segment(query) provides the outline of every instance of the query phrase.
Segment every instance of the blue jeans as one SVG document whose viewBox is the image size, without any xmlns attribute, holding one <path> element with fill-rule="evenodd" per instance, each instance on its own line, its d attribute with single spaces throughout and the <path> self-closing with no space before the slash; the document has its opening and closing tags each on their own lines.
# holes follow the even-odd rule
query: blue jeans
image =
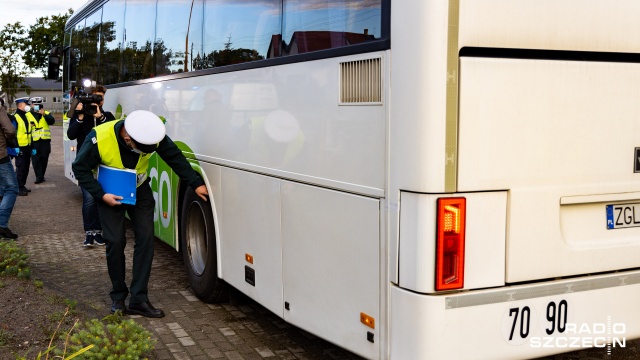
<svg viewBox="0 0 640 360">
<path fill-rule="evenodd" d="M 82 191 L 83 198 L 82 211 L 83 221 L 83 225 L 85 232 L 98 230 L 102 230 L 101 223 L 99 218 L 97 205 L 95 200 L 92 196 L 88 191 L 81 187 Z"/>
<path fill-rule="evenodd" d="M 19 190 L 16 176 L 13 165 L 11 161 L 9 161 L 0 164 L 0 193 L 3 197 L 0 203 L 0 227 L 8 228 L 8 224 Z"/>
</svg>

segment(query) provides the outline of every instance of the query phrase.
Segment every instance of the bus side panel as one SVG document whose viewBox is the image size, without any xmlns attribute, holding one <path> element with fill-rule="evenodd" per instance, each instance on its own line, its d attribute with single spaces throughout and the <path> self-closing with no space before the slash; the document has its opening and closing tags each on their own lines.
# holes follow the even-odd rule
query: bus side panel
<svg viewBox="0 0 640 360">
<path fill-rule="evenodd" d="M 155 153 L 150 160 L 148 174 L 155 202 L 154 219 L 154 223 L 155 235 L 164 242 L 175 248 L 177 247 L 176 228 L 176 217 L 174 213 L 177 208 L 175 203 L 177 200 L 177 190 L 179 182 L 179 178 L 167 164 Z"/>
<path fill-rule="evenodd" d="M 281 317 L 283 309 L 282 292 L 282 246 L 281 242 L 279 180 L 269 177 L 222 167 L 221 168 L 221 181 L 220 188 L 221 204 L 218 208 L 220 241 L 222 270 L 224 280 Z M 251 255 L 253 264 L 246 260 L 245 255 Z M 217 167 L 212 164 L 207 167 Z"/>
<path fill-rule="evenodd" d="M 67 131 L 69 126 L 69 119 L 65 118 L 63 121 L 63 142 L 64 164 L 64 168 L 65 176 L 73 182 L 77 184 L 77 181 L 74 174 L 72 170 L 72 164 L 75 159 L 76 155 L 76 148 L 77 140 L 70 140 L 67 135 Z"/>
<path fill-rule="evenodd" d="M 380 251 L 379 200 L 288 182 L 282 182 L 282 208 L 284 300 L 290 309 L 284 311 L 285 320 L 323 338 L 369 359 L 378 359 L 381 341 L 380 328 L 382 314 L 379 309 L 379 275 Z M 360 321 L 361 312 L 375 318 L 375 329 L 367 326 Z M 373 333 L 373 343 L 367 340 L 367 332 Z"/>
</svg>

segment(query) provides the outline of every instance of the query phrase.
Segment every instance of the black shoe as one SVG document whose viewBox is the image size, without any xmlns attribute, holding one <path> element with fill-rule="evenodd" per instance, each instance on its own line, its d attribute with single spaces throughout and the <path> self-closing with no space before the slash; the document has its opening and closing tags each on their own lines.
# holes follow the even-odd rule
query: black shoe
<svg viewBox="0 0 640 360">
<path fill-rule="evenodd" d="M 130 303 L 129 306 L 128 313 L 131 314 L 140 315 L 145 317 L 156 318 L 161 318 L 165 316 L 164 312 L 162 310 L 154 308 L 149 301 L 141 303 Z"/>
<path fill-rule="evenodd" d="M 24 186 L 22 186 L 21 188 L 20 186 L 20 191 L 30 192 L 32 191 Z"/>
<path fill-rule="evenodd" d="M 39 184 L 45 181 L 46 180 L 38 180 L 34 181 L 34 184 Z"/>
<path fill-rule="evenodd" d="M 124 300 L 115 300 L 112 302 L 111 311 L 112 314 L 116 312 L 116 311 L 120 311 L 122 314 L 126 314 L 127 313 L 127 309 Z"/>
<path fill-rule="evenodd" d="M 17 239 L 18 237 L 18 235 L 12 232 L 8 227 L 6 228 L 0 227 L 0 237 L 4 238 L 13 239 Z"/>
<path fill-rule="evenodd" d="M 20 189 L 18 193 L 18 196 L 27 196 L 28 194 L 28 192 L 26 190 Z"/>
<path fill-rule="evenodd" d="M 105 245 L 105 243 L 104 239 L 103 239 L 101 234 L 95 234 L 94 238 L 93 236 L 94 243 L 98 245 L 103 246 Z"/>
<path fill-rule="evenodd" d="M 94 239 L 92 235 L 86 235 L 85 241 L 83 242 L 83 246 L 86 247 L 93 247 L 94 245 Z"/>
</svg>

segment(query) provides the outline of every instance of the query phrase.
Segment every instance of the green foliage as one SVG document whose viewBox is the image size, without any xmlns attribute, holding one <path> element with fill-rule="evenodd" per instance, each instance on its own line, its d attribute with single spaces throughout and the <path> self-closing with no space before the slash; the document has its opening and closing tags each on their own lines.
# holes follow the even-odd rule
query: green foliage
<svg viewBox="0 0 640 360">
<path fill-rule="evenodd" d="M 23 89 L 28 90 L 24 84 L 24 77 L 28 74 L 27 68 L 21 61 L 23 52 L 26 50 L 26 31 L 20 22 L 12 24 L 6 24 L 4 28 L 0 31 L 0 86 L 4 92 L 8 94 L 10 103 L 12 102 L 17 92 Z"/>
<path fill-rule="evenodd" d="M 87 345 L 94 345 L 93 349 L 89 349 L 79 358 L 112 360 L 121 359 L 139 359 L 152 352 L 154 348 L 155 339 L 151 339 L 151 334 L 142 326 L 131 319 L 127 320 L 123 320 L 120 314 L 106 316 L 103 322 L 97 319 L 89 320 L 79 327 L 77 331 L 67 339 L 67 347 L 66 352 L 76 352 L 85 349 Z M 55 349 L 56 355 L 64 356 L 65 350 Z"/>
<path fill-rule="evenodd" d="M 26 41 L 26 48 L 24 52 L 23 59 L 24 63 L 32 70 L 41 70 L 44 78 L 46 76 L 48 65 L 48 56 L 51 49 L 55 46 L 62 46 L 64 38 L 64 28 L 67 20 L 74 11 L 70 8 L 67 14 L 60 14 L 37 18 L 36 24 L 32 25 L 28 31 L 28 38 Z"/>
<path fill-rule="evenodd" d="M 0 275 L 5 276 L 16 276 L 23 279 L 29 279 L 31 275 L 31 272 L 27 265 L 28 255 L 12 241 L 0 241 Z"/>
<path fill-rule="evenodd" d="M 13 334 L 9 332 L 4 330 L 5 329 L 0 329 L 0 346 L 4 346 L 8 344 L 11 339 L 12 339 L 14 335 Z"/>
</svg>

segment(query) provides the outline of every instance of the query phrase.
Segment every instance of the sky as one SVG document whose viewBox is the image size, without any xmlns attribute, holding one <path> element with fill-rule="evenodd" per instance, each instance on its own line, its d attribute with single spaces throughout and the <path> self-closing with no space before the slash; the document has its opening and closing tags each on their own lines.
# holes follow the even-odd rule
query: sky
<svg viewBox="0 0 640 360">
<path fill-rule="evenodd" d="M 4 29 L 6 24 L 13 23 L 20 21 L 23 26 L 27 28 L 36 23 L 37 18 L 47 16 L 63 14 L 67 13 L 68 9 L 71 8 L 76 11 L 88 1 L 86 0 L 39 0 L 35 1 L 11 0 L 0 0 L 0 28 Z"/>
<path fill-rule="evenodd" d="M 35 2 L 19 0 L 0 0 L 0 29 L 4 29 L 7 24 L 12 24 L 18 21 L 27 29 L 36 22 L 37 18 L 48 16 L 66 14 L 70 7 L 75 12 L 89 0 L 39 0 Z M 28 77 L 41 76 L 41 72 L 37 71 L 27 75 Z"/>
</svg>

